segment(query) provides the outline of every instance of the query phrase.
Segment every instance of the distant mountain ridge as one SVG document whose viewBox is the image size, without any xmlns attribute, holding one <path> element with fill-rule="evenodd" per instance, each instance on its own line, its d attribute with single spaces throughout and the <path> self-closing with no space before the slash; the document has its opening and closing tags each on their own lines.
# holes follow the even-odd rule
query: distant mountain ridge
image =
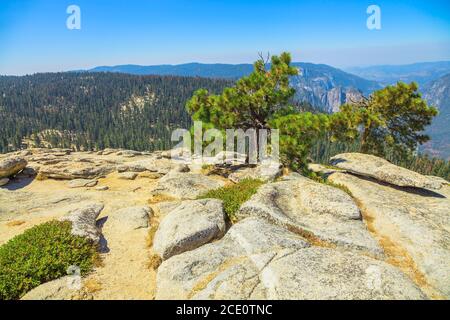
<svg viewBox="0 0 450 320">
<path fill-rule="evenodd" d="M 351 99 L 357 99 L 364 95 L 368 95 L 375 90 L 382 88 L 377 82 L 361 78 L 325 64 L 318 64 L 297 62 L 291 64 L 300 69 L 300 74 L 292 78 L 292 84 L 296 90 L 296 99 L 300 101 L 305 101 L 310 103 L 317 108 L 329 112 L 336 111 L 340 105 L 347 102 Z M 253 70 L 253 64 L 213 64 L 190 63 L 178 65 L 165 65 L 145 66 L 133 65 L 101 66 L 86 71 L 91 72 L 109 72 L 126 73 L 138 75 L 164 75 L 198 77 L 214 78 L 237 79 L 250 74 Z"/>
<path fill-rule="evenodd" d="M 127 73 L 137 75 L 161 75 L 184 76 L 195 77 L 218 78 L 236 79 L 249 74 L 252 72 L 253 68 L 252 64 L 239 64 L 235 65 L 231 64 L 213 64 L 192 63 L 173 65 L 156 65 L 150 66 L 134 65 L 100 66 L 86 71 L 93 72 L 108 72 Z"/>
<path fill-rule="evenodd" d="M 376 81 L 384 85 L 393 84 L 399 81 L 410 82 L 415 81 L 421 86 L 422 86 L 443 76 L 450 73 L 450 61 L 440 61 L 436 62 L 425 62 L 402 65 L 378 65 L 366 67 L 355 67 L 344 69 L 348 72 L 369 80 Z"/>
</svg>

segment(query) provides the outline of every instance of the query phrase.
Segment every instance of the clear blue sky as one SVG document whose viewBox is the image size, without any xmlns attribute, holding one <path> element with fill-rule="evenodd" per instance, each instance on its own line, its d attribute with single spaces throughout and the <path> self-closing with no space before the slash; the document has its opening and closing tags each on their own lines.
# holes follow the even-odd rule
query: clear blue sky
<svg viewBox="0 0 450 320">
<path fill-rule="evenodd" d="M 450 60 L 450 0 L 437 1 L 401 0 L 394 1 L 374 0 L 370 1 L 360 0 L 287 0 L 97 0 L 0 0 L 0 74 L 21 74 L 48 71 L 59 71 L 88 68 L 100 65 L 135 64 L 151 65 L 158 64 L 176 64 L 190 62 L 205 62 L 242 63 L 255 61 L 258 52 L 278 53 L 285 50 L 292 52 L 295 61 L 305 61 L 330 64 L 339 67 L 381 64 L 398 64 L 425 61 Z M 366 28 L 366 8 L 373 3 L 380 6 L 382 14 L 382 30 L 371 31 Z M 66 25 L 66 7 L 76 3 L 81 9 L 81 30 L 67 30 Z"/>
</svg>

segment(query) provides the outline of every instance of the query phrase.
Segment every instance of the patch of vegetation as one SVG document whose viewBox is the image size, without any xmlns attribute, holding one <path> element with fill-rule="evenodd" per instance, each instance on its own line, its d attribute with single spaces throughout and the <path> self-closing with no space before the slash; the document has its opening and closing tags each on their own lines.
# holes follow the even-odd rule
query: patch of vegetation
<svg viewBox="0 0 450 320">
<path fill-rule="evenodd" d="M 353 194 L 352 193 L 349 188 L 341 184 L 338 184 L 328 180 L 326 177 L 320 174 L 312 172 L 311 171 L 308 175 L 309 178 L 315 181 L 332 187 L 337 188 L 343 191 L 349 195 L 350 197 L 354 198 Z"/>
<path fill-rule="evenodd" d="M 48 282 L 67 275 L 67 269 L 71 266 L 79 266 L 82 276 L 91 270 L 98 258 L 97 248 L 90 240 L 77 236 L 71 235 L 71 222 L 64 222 L 52 221 L 34 227 L 15 237 L 5 244 L 0 247 L 0 300 L 8 300 L 19 299 L 29 291 L 43 283 Z"/>
<path fill-rule="evenodd" d="M 260 186 L 264 184 L 264 182 L 260 180 L 252 179 L 246 179 L 236 184 L 220 188 L 215 190 L 212 190 L 199 197 L 199 199 L 204 199 L 211 198 L 218 199 L 223 201 L 224 209 L 230 220 L 233 223 L 238 222 L 235 214 L 242 204 L 248 200 L 255 194 Z"/>
</svg>

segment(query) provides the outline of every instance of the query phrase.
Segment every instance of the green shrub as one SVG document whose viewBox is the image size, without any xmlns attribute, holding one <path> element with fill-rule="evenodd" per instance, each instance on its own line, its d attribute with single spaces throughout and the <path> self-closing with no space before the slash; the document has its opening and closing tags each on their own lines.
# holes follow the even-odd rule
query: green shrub
<svg viewBox="0 0 450 320">
<path fill-rule="evenodd" d="M 6 300 L 19 299 L 27 292 L 41 284 L 61 277 L 67 275 L 67 270 L 69 266 L 76 266 L 80 268 L 81 274 L 84 274 L 90 270 L 98 257 L 96 247 L 91 241 L 81 237 L 71 235 L 71 222 L 64 222 L 52 221 L 34 227 L 15 237 L 5 244 L 0 247 L 0 300 Z"/>
<path fill-rule="evenodd" d="M 336 183 L 333 182 L 329 180 L 322 174 L 321 173 L 309 172 L 309 174 L 307 174 L 307 177 L 315 181 L 332 187 L 337 188 L 343 191 L 349 195 L 350 197 L 354 198 L 353 194 L 352 193 L 349 188 L 344 185 Z M 331 166 L 329 166 L 329 168 L 333 169 L 337 169 Z M 343 170 L 338 168 L 336 168 L 340 170 Z"/>
<path fill-rule="evenodd" d="M 212 190 L 203 195 L 199 197 L 200 199 L 213 198 L 218 199 L 223 201 L 224 209 L 232 223 L 236 222 L 236 218 L 235 214 L 240 207 L 245 201 L 249 200 L 251 196 L 255 194 L 260 186 L 264 184 L 261 180 L 250 179 L 246 179 L 234 185 L 220 188 L 215 190 Z"/>
</svg>

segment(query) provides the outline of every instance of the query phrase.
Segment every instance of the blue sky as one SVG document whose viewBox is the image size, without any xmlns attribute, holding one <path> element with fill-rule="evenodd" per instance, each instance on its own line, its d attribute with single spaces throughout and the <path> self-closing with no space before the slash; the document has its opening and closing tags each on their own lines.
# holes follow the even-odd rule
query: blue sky
<svg viewBox="0 0 450 320">
<path fill-rule="evenodd" d="M 384 64 L 402 64 L 425 61 L 450 60 L 450 0 L 425 1 L 411 0 L 383 1 L 348 0 L 344 1 L 318 0 L 132 0 L 125 1 L 112 0 L 0 0 L 0 74 L 21 74 L 50 71 L 59 71 L 88 68 L 100 65 L 135 64 L 151 65 L 158 64 L 176 64 L 189 62 L 222 63 L 243 63 L 255 61 L 258 52 L 278 53 L 287 50 L 293 54 L 294 60 L 328 64 L 339 67 Z M 381 7 L 382 30 L 368 30 L 366 26 L 367 15 L 366 10 L 371 3 Z M 81 8 L 81 30 L 70 30 L 66 29 L 67 7 L 74 4 Z"/>
</svg>

